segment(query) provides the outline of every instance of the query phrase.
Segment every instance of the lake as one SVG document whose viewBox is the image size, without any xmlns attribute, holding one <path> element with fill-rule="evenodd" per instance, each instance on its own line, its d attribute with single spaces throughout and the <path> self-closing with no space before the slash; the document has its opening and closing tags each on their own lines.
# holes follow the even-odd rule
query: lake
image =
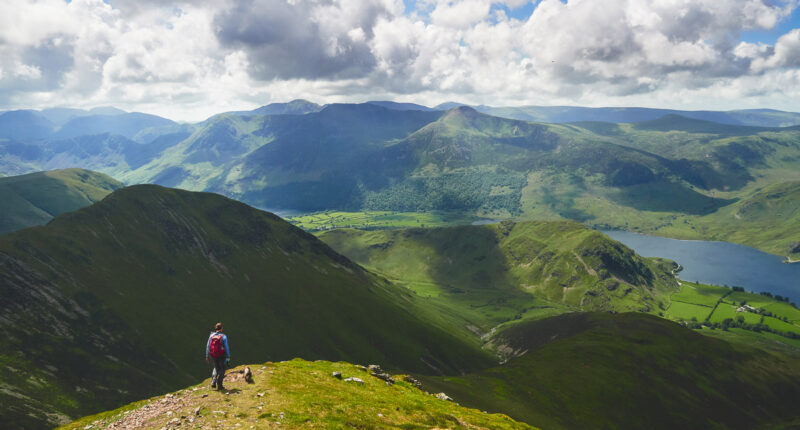
<svg viewBox="0 0 800 430">
<path fill-rule="evenodd" d="M 642 256 L 667 258 L 678 262 L 684 269 L 678 274 L 681 279 L 716 285 L 741 286 L 749 291 L 758 292 L 767 291 L 775 295 L 789 297 L 791 301 L 800 304 L 800 263 L 787 264 L 782 262 L 783 257 L 772 255 L 747 246 L 725 242 L 719 242 L 692 240 L 681 240 L 645 235 L 624 231 L 602 231 L 607 235 L 631 248 Z"/>
</svg>

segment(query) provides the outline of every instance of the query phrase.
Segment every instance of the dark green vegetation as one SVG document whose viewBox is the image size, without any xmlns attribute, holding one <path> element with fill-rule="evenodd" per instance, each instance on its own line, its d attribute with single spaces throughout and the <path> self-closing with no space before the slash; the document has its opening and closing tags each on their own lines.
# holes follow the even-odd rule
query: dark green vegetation
<svg viewBox="0 0 800 430">
<path fill-rule="evenodd" d="M 492 341 L 511 353 L 511 359 L 504 365 L 461 377 L 422 377 L 426 389 L 446 392 L 464 405 L 490 411 L 502 411 L 516 419 L 547 429 L 624 428 L 687 429 L 728 428 L 793 428 L 800 423 L 796 403 L 800 387 L 800 355 L 797 350 L 785 352 L 765 351 L 740 343 L 725 342 L 695 333 L 677 324 L 653 316 L 635 313 L 621 314 L 573 313 L 537 321 L 530 321 L 510 326 L 493 337 Z"/>
<path fill-rule="evenodd" d="M 227 327 L 234 359 L 241 363 L 297 357 L 372 362 L 409 371 L 452 374 L 483 368 L 493 363 L 489 354 L 480 350 L 480 342 L 452 317 L 437 315 L 431 305 L 359 267 L 307 233 L 273 215 L 217 195 L 166 189 L 156 186 L 134 186 L 119 190 L 90 207 L 58 216 L 47 225 L 0 236 L 0 334 L 7 345 L 0 354 L 3 375 L 0 418 L 4 424 L 17 428 L 42 427 L 189 384 L 207 372 L 202 353 L 210 326 L 220 319 Z"/>
<path fill-rule="evenodd" d="M 0 234 L 36 225 L 43 225 L 59 214 L 76 210 L 100 200 L 113 191 L 122 187 L 121 183 L 103 174 L 81 169 L 66 169 L 0 178 L 0 199 L 2 206 L 0 213 Z"/>
<path fill-rule="evenodd" d="M 229 395 L 208 389 L 209 379 L 193 387 L 163 396 L 137 402 L 119 409 L 83 418 L 59 429 L 84 429 L 88 424 L 98 429 L 114 423 L 125 426 L 141 416 L 140 425 L 149 428 L 163 428 L 176 420 L 186 427 L 233 428 L 237 426 L 263 428 L 277 426 L 286 428 L 305 427 L 328 428 L 391 428 L 414 429 L 449 428 L 513 429 L 533 429 L 528 425 L 516 422 L 504 415 L 481 413 L 429 395 L 403 380 L 403 375 L 396 375 L 392 386 L 351 364 L 319 361 L 311 362 L 296 359 L 288 362 L 250 365 L 254 372 L 254 382 L 249 384 L 240 378 L 226 384 L 230 390 Z M 242 375 L 243 365 L 233 370 L 231 380 Z M 360 378 L 364 383 L 344 381 L 348 377 Z M 332 372 L 341 372 L 342 379 L 333 378 Z"/>
<path fill-rule="evenodd" d="M 663 260 L 641 258 L 627 247 L 574 221 L 514 223 L 506 221 L 493 225 L 374 231 L 336 230 L 321 233 L 319 237 L 337 251 L 363 266 L 392 280 L 469 319 L 476 332 L 485 333 L 499 324 L 514 320 L 543 317 L 573 310 L 603 310 L 657 312 L 669 306 L 669 296 L 679 288 L 673 273 L 674 263 Z"/>
</svg>

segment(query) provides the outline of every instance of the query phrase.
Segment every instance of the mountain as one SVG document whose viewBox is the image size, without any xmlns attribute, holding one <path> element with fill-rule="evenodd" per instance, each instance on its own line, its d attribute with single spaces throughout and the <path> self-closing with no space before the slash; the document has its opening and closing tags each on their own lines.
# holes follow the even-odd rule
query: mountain
<svg viewBox="0 0 800 430">
<path fill-rule="evenodd" d="M 324 107 L 314 103 L 310 102 L 306 100 L 299 99 L 284 103 L 272 103 L 247 112 L 242 112 L 243 114 L 260 115 L 301 115 L 320 111 Z"/>
<path fill-rule="evenodd" d="M 0 139 L 21 140 L 33 140 L 45 138 L 53 132 L 55 125 L 44 116 L 38 112 L 31 110 L 17 110 L 0 113 Z"/>
<path fill-rule="evenodd" d="M 471 323 L 485 332 L 498 325 L 510 321 L 575 310 L 589 310 L 658 312 L 668 307 L 670 294 L 677 291 L 678 285 L 673 274 L 674 263 L 656 259 L 644 259 L 622 244 L 572 221 L 504 223 L 490 225 L 365 231 L 341 229 L 319 233 L 319 238 L 337 251 L 363 266 L 420 294 L 452 307 L 454 312 L 471 317 Z"/>
<path fill-rule="evenodd" d="M 245 365 L 232 369 L 226 379 L 230 396 L 208 389 L 209 381 L 175 392 L 134 403 L 116 410 L 84 418 L 59 428 L 64 430 L 94 428 L 145 426 L 149 428 L 171 427 L 175 425 L 205 427 L 220 425 L 226 428 L 269 427 L 273 426 L 335 428 L 345 427 L 368 428 L 449 428 L 534 429 L 526 424 L 517 422 L 501 414 L 487 414 L 474 409 L 469 409 L 425 393 L 404 379 L 407 375 L 395 375 L 391 385 L 367 372 L 366 368 L 342 362 L 336 363 L 321 361 L 312 362 L 296 359 L 288 362 L 255 364 L 249 366 L 253 371 L 253 383 L 247 383 L 242 377 Z M 340 372 L 341 378 L 332 377 L 333 372 Z M 360 381 L 346 381 L 356 377 Z"/>
<path fill-rule="evenodd" d="M 621 429 L 794 428 L 800 421 L 794 402 L 800 393 L 800 355 L 797 351 L 767 352 L 745 344 L 728 343 L 693 332 L 679 325 L 653 316 L 635 313 L 621 314 L 573 313 L 536 321 L 527 321 L 499 331 L 490 340 L 509 353 L 510 360 L 501 366 L 460 377 L 422 377 L 423 386 L 430 391 L 444 391 L 465 406 L 503 413 L 531 425 L 554 429 L 615 428 Z"/>
<path fill-rule="evenodd" d="M 703 236 L 738 243 L 750 243 L 777 255 L 788 256 L 794 260 L 800 259 L 800 181 L 775 183 L 758 189 L 751 195 L 712 214 L 700 218 L 695 223 Z"/>
<path fill-rule="evenodd" d="M 201 352 L 211 325 L 222 320 L 231 339 L 232 356 L 239 362 L 276 361 L 298 357 L 371 363 L 417 372 L 457 374 L 486 367 L 494 361 L 464 327 L 437 316 L 436 310 L 412 294 L 368 272 L 308 234 L 273 215 L 217 195 L 167 189 L 149 184 L 120 189 L 90 207 L 58 216 L 48 224 L 0 236 L 0 332 L 7 345 L 0 354 L 4 377 L 0 414 L 3 424 L 16 428 L 43 428 L 189 384 L 208 374 Z"/>
<path fill-rule="evenodd" d="M 414 110 L 427 111 L 434 110 L 429 107 L 413 103 L 405 103 L 390 101 L 369 101 L 367 103 L 395 110 Z"/>
<path fill-rule="evenodd" d="M 675 115 L 633 124 L 584 123 L 545 124 L 494 117 L 464 106 L 445 111 L 393 110 L 369 103 L 358 105 L 329 105 L 320 111 L 303 115 L 219 116 L 208 121 L 192 135 L 144 165 L 119 177 L 129 182 L 147 182 L 226 194 L 258 206 L 308 211 L 328 210 L 451 211 L 489 218 L 574 219 L 599 228 L 637 229 L 658 234 L 680 228 L 682 234 L 699 236 L 696 221 L 750 194 L 761 182 L 800 179 L 791 173 L 800 171 L 800 129 L 724 125 Z"/>
<path fill-rule="evenodd" d="M 85 110 L 70 108 L 58 107 L 54 108 L 41 109 L 40 114 L 57 126 L 60 126 L 72 119 L 81 116 L 87 115 L 89 113 Z"/>
<path fill-rule="evenodd" d="M 69 108 L 57 107 L 55 108 L 41 109 L 40 114 L 59 127 L 75 118 L 92 115 L 116 115 L 125 114 L 125 111 L 112 107 L 96 107 L 88 110 Z"/>
<path fill-rule="evenodd" d="M 800 125 L 800 113 L 782 111 L 767 109 L 759 109 L 724 111 L 693 111 L 630 107 L 602 107 L 596 108 L 568 106 L 531 106 L 507 107 L 474 106 L 477 110 L 491 115 L 520 120 L 553 123 L 593 122 L 622 123 L 634 123 L 655 120 L 668 115 L 678 115 L 688 118 L 730 125 L 765 127 L 783 127 Z M 436 107 L 444 111 L 462 105 L 450 102 Z"/>
<path fill-rule="evenodd" d="M 81 169 L 65 169 L 0 178 L 0 200 L 4 201 L 0 214 L 0 234 L 32 226 L 45 224 L 59 214 L 80 209 L 100 200 L 115 190 L 121 188 L 123 184 L 103 174 Z"/>
<path fill-rule="evenodd" d="M 104 172 L 128 183 L 148 183 L 221 193 L 260 207 L 306 211 L 335 210 L 360 211 L 447 211 L 465 216 L 493 219 L 574 219 L 596 228 L 622 229 L 687 238 L 704 238 L 701 219 L 750 196 L 758 189 L 774 183 L 800 180 L 800 128 L 720 124 L 710 115 L 690 117 L 691 112 L 645 109 L 632 123 L 582 122 L 554 124 L 508 119 L 479 112 L 487 108 L 458 106 L 446 111 L 396 110 L 415 107 L 403 104 L 373 102 L 362 104 L 332 104 L 302 115 L 222 113 L 195 125 L 170 124 L 142 129 L 134 134 L 112 133 L 146 146 L 137 146 L 110 135 L 0 141 L 0 172 L 9 174 L 76 166 Z M 292 105 L 309 106 L 305 101 L 266 106 L 264 111 L 287 112 Z M 782 112 L 759 110 L 747 114 L 780 117 Z M 759 239 L 742 238 L 745 244 L 763 246 Z M 84 116 L 71 121 L 96 121 L 97 116 Z M 114 115 L 119 120 L 135 114 Z M 792 237 L 783 248 L 800 239 Z M 101 129 L 102 120 L 90 128 Z"/>
<path fill-rule="evenodd" d="M 90 115 L 107 115 L 105 116 L 113 115 L 117 115 L 126 114 L 127 112 L 123 110 L 116 108 L 112 106 L 101 106 L 95 107 L 90 109 L 87 113 Z"/>
<path fill-rule="evenodd" d="M 120 114 L 114 114 L 90 115 L 77 117 L 63 124 L 54 135 L 53 138 L 63 139 L 87 135 L 92 135 L 106 133 L 112 133 L 131 138 L 139 132 L 147 128 L 154 127 L 162 127 L 175 124 L 173 121 L 153 115 L 141 113 L 124 113 Z"/>
</svg>

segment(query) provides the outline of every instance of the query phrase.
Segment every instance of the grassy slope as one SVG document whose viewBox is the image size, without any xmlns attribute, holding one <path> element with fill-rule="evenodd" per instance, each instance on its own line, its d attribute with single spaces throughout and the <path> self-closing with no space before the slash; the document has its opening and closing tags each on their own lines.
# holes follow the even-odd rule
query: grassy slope
<svg viewBox="0 0 800 430">
<path fill-rule="evenodd" d="M 3 367 L 15 376 L 4 382 L 3 401 L 3 420 L 14 423 L 56 421 L 97 410 L 180 385 L 206 373 L 201 353 L 209 328 L 217 320 L 225 321 L 235 360 L 252 361 L 262 358 L 277 360 L 296 357 L 375 362 L 391 367 L 424 372 L 462 372 L 492 363 L 488 354 L 480 351 L 478 339 L 466 343 L 469 333 L 453 319 L 421 320 L 436 313 L 412 295 L 361 269 L 310 235 L 272 215 L 217 195 L 166 189 L 155 186 L 135 186 L 119 190 L 93 206 L 58 217 L 48 225 L 0 236 L 0 292 L 9 299 L 1 304 L 0 330 L 10 346 L 0 357 Z M 158 363 L 152 379 L 140 376 L 154 367 L 152 360 Z M 38 412 L 48 407 L 60 415 L 48 417 Z M 70 343 L 69 339 L 83 339 L 87 342 Z M 38 419 L 24 418 L 31 411 Z"/>
<path fill-rule="evenodd" d="M 495 342 L 507 344 L 509 349 L 526 353 L 511 360 L 506 365 L 462 377 L 422 378 L 427 388 L 446 392 L 465 405 L 493 411 L 501 411 L 530 424 L 552 429 L 611 428 L 697 429 L 712 428 L 780 428 L 781 424 L 800 423 L 795 401 L 800 392 L 800 355 L 796 352 L 767 352 L 739 343 L 728 343 L 700 335 L 669 321 L 642 314 L 567 314 L 553 318 L 511 326 L 494 337 Z"/>
<path fill-rule="evenodd" d="M 209 390 L 207 380 L 200 384 L 180 391 L 130 404 L 119 409 L 83 418 L 58 429 L 82 429 L 89 425 L 99 429 L 111 424 L 131 424 L 140 416 L 139 425 L 150 429 L 176 425 L 168 422 L 177 419 L 182 425 L 209 428 L 257 427 L 380 428 L 428 429 L 433 428 L 532 429 L 501 414 L 489 414 L 441 400 L 418 389 L 398 376 L 394 385 L 390 386 L 353 365 L 343 362 L 334 363 L 322 361 L 310 362 L 297 359 L 291 361 L 250 366 L 254 371 L 253 384 L 240 379 L 226 384 L 229 391 L 225 393 Z M 341 372 L 343 378 L 356 377 L 362 380 L 363 384 L 335 379 L 331 373 L 335 371 Z M 244 370 L 241 365 L 232 372 Z"/>
<path fill-rule="evenodd" d="M 629 249 L 599 233 L 585 228 L 577 222 L 546 222 L 502 223 L 493 225 L 375 231 L 337 230 L 322 233 L 318 236 L 335 249 L 357 262 L 413 290 L 419 295 L 432 297 L 431 301 L 452 307 L 483 330 L 509 320 L 558 313 L 571 309 L 606 309 L 656 311 L 668 304 L 668 295 L 678 287 L 667 262 L 640 258 Z"/>
<path fill-rule="evenodd" d="M 3 204 L 0 214 L 0 234 L 35 225 L 43 225 L 59 214 L 76 210 L 100 200 L 113 191 L 122 187 L 121 183 L 103 174 L 81 169 L 65 169 L 1 178 L 0 183 L 0 200 Z"/>
</svg>

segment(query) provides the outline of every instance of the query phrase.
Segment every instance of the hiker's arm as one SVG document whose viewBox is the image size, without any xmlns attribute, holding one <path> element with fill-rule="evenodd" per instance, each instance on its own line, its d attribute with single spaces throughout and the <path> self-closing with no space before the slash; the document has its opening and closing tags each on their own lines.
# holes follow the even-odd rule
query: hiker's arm
<svg viewBox="0 0 800 430">
<path fill-rule="evenodd" d="M 211 336 L 209 336 L 205 350 L 205 355 L 206 361 L 208 361 Z"/>
<path fill-rule="evenodd" d="M 230 359 L 230 350 L 227 336 L 224 336 L 224 348 L 226 352 L 227 358 Z"/>
</svg>

